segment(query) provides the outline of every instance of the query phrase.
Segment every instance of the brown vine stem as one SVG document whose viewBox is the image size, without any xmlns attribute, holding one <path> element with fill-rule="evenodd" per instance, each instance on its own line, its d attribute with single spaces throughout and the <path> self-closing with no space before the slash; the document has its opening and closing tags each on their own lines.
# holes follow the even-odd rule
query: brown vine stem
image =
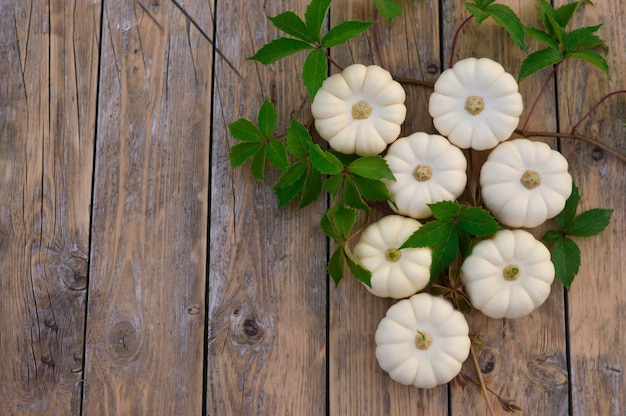
<svg viewBox="0 0 626 416">
<path fill-rule="evenodd" d="M 620 94 L 626 94 L 626 90 L 618 90 L 620 91 L 615 91 L 610 93 L 606 95 L 601 99 L 577 122 L 573 125 L 571 130 L 572 134 L 575 134 L 576 130 L 582 122 L 592 114 L 605 100 L 615 95 Z"/>
<path fill-rule="evenodd" d="M 489 395 L 478 361 L 475 351 L 472 345 L 470 343 L 470 353 L 472 360 L 474 366 L 480 383 L 481 388 L 491 416 L 496 416 L 495 411 L 489 399 Z"/>
<path fill-rule="evenodd" d="M 561 61 L 554 65 L 552 70 L 550 74 L 542 86 L 542 87 L 534 101 L 530 109 L 523 126 L 521 130 L 526 131 L 527 126 L 530 119 L 535 110 L 538 103 L 541 97 L 544 93 L 548 85 L 555 75 L 560 65 L 563 61 Z"/>
<path fill-rule="evenodd" d="M 324 53 L 329 62 L 334 66 L 340 71 L 343 71 L 344 68 L 341 66 L 335 61 L 334 61 L 330 55 L 327 50 L 324 50 Z"/>
<path fill-rule="evenodd" d="M 448 64 L 448 68 L 452 67 L 454 58 L 454 54 L 459 34 L 462 29 L 473 17 L 473 15 L 471 15 L 465 19 L 459 26 L 455 32 L 451 48 L 450 56 Z"/>
<path fill-rule="evenodd" d="M 623 162 L 626 163 L 626 155 L 592 138 L 574 133 L 542 132 L 544 131 L 530 132 L 525 132 L 519 129 L 514 132 L 523 137 L 529 138 L 532 137 L 551 137 L 569 139 L 579 140 L 587 143 L 597 147 L 616 157 Z"/>
</svg>

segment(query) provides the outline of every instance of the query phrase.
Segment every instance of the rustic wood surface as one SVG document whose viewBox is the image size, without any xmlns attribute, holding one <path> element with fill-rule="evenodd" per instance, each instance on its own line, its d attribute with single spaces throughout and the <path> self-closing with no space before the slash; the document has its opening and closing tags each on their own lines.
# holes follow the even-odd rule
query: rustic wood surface
<svg viewBox="0 0 626 416">
<path fill-rule="evenodd" d="M 332 246 L 317 225 L 327 205 L 324 198 L 300 211 L 292 205 L 280 210 L 270 185 L 278 174 L 269 170 L 265 184 L 254 181 L 247 168 L 230 168 L 227 154 L 233 142 L 226 125 L 240 117 L 254 119 L 263 99 L 270 98 L 280 113 L 278 135 L 286 130 L 292 115 L 305 122 L 310 119 L 308 94 L 301 84 L 302 53 L 267 66 L 245 59 L 279 34 L 265 17 L 292 9 L 302 17 L 307 2 L 224 0 L 53 0 L 0 0 L 0 289 L 0 415 L 487 415 L 485 401 L 477 387 L 455 383 L 426 391 L 399 385 L 378 368 L 374 354 L 375 327 L 393 301 L 372 297 L 361 284 L 348 277 L 336 289 L 324 270 Z M 615 208 L 611 226 L 599 237 L 577 240 L 583 250 L 580 274 L 568 293 L 555 282 L 549 301 L 527 318 L 495 321 L 472 312 L 468 318 L 472 331 L 480 334 L 485 346 L 477 351 L 484 376 L 494 390 L 524 408 L 527 415 L 623 415 L 626 410 L 626 389 L 623 364 L 626 360 L 625 260 L 626 244 L 626 173 L 624 163 L 588 143 L 539 137 L 564 153 L 583 197 L 582 208 Z M 334 60 L 344 67 L 354 62 L 384 65 L 396 77 L 433 82 L 448 65 L 452 34 L 468 15 L 461 1 L 401 0 L 404 15 L 330 51 Z M 541 101 L 529 126 L 533 130 L 568 131 L 592 105 L 609 92 L 626 88 L 626 28 L 620 0 L 607 0 L 576 14 L 574 25 L 604 24 L 599 34 L 608 41 L 612 81 L 590 65 L 575 61 L 565 64 Z M 515 76 L 524 55 L 493 22 L 470 22 L 463 30 L 453 59 L 484 55 L 498 60 Z M 626 95 L 609 98 L 577 131 L 626 153 Z M 406 84 L 408 115 L 403 132 L 434 131 L 427 111 L 428 87 Z M 333 1 L 329 25 L 348 19 L 374 20 L 373 0 Z M 520 85 L 527 109 L 550 72 L 542 71 Z M 505 0 L 526 22 L 536 22 L 533 1 Z M 478 165 L 486 154 L 475 152 L 471 159 Z M 462 371 L 475 375 L 468 361 Z"/>
</svg>

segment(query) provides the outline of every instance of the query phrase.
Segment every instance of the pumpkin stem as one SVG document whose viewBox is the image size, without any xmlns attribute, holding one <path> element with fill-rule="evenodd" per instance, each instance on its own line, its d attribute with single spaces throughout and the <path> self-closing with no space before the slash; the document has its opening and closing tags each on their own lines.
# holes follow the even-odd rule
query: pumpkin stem
<svg viewBox="0 0 626 416">
<path fill-rule="evenodd" d="M 506 266 L 503 270 L 503 278 L 508 281 L 514 281 L 518 279 L 521 273 L 521 270 L 519 266 L 515 264 L 513 264 Z"/>
<path fill-rule="evenodd" d="M 541 176 L 538 172 L 531 170 L 526 170 L 520 179 L 521 184 L 527 189 L 531 190 L 541 185 Z"/>
<path fill-rule="evenodd" d="M 484 102 L 482 97 L 476 96 L 469 96 L 466 100 L 465 106 L 465 110 L 472 115 L 477 115 L 484 110 L 485 106 Z"/>
<path fill-rule="evenodd" d="M 415 343 L 417 348 L 421 350 L 425 350 L 429 348 L 430 347 L 432 343 L 432 339 L 430 335 L 425 331 L 421 330 L 417 330 L 417 333 Z"/>
<path fill-rule="evenodd" d="M 361 100 L 355 104 L 354 104 L 352 108 L 352 112 L 353 118 L 359 120 L 366 119 L 370 116 L 372 112 L 372 108 L 365 102 Z"/>
<path fill-rule="evenodd" d="M 430 180 L 432 177 L 432 170 L 430 166 L 426 165 L 419 165 L 414 169 L 413 173 L 413 177 L 419 182 L 424 182 Z"/>
<path fill-rule="evenodd" d="M 391 262 L 396 262 L 400 260 L 401 256 L 401 252 L 399 249 L 393 248 L 386 251 L 385 254 L 386 259 Z"/>
</svg>

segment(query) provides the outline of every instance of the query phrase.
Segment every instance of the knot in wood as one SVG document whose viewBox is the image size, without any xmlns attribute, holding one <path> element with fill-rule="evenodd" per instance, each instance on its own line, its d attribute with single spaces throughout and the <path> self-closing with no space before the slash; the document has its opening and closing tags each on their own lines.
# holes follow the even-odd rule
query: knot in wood
<svg viewBox="0 0 626 416">
<path fill-rule="evenodd" d="M 135 328 L 129 321 L 120 321 L 113 326 L 109 332 L 107 348 L 112 359 L 119 363 L 130 362 L 139 348 L 139 338 Z"/>
</svg>

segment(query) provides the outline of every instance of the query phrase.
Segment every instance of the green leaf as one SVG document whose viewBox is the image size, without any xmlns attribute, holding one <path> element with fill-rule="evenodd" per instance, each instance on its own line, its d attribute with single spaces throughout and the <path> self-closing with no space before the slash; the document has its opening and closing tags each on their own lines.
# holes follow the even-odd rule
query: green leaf
<svg viewBox="0 0 626 416">
<path fill-rule="evenodd" d="M 313 143 L 310 135 L 306 127 L 296 119 L 292 117 L 292 121 L 287 131 L 286 141 L 288 150 L 295 156 L 301 159 L 307 157 L 309 154 L 309 145 Z"/>
<path fill-rule="evenodd" d="M 606 48 L 606 45 L 604 41 L 593 33 L 597 31 L 603 24 L 600 24 L 595 26 L 585 27 L 573 30 L 565 35 L 563 43 L 563 48 L 566 53 L 575 50 L 579 48 L 586 49 L 602 46 Z"/>
<path fill-rule="evenodd" d="M 327 48 L 339 45 L 345 42 L 363 32 L 369 29 L 374 22 L 354 21 L 344 21 L 330 29 L 322 39 L 322 47 Z"/>
<path fill-rule="evenodd" d="M 563 60 L 563 58 L 559 50 L 552 49 L 543 49 L 529 54 L 523 62 L 520 69 L 520 73 L 518 79 L 519 83 L 529 76 L 547 67 L 554 65 Z"/>
<path fill-rule="evenodd" d="M 452 226 L 448 234 L 444 236 L 445 237 L 432 247 L 433 250 L 431 268 L 431 282 L 453 262 L 459 253 L 459 236 L 457 232 L 456 227 Z"/>
<path fill-rule="evenodd" d="M 460 228 L 472 235 L 481 237 L 485 237 L 493 234 L 502 228 L 500 226 L 493 216 L 487 211 L 479 207 L 470 207 L 463 210 L 459 215 L 459 224 Z"/>
<path fill-rule="evenodd" d="M 334 224 L 334 226 L 341 238 L 344 239 L 348 238 L 353 228 L 356 221 L 358 215 L 357 211 L 351 208 L 340 205 L 331 211 L 331 219 Z"/>
<path fill-rule="evenodd" d="M 575 218 L 567 229 L 567 234 L 573 236 L 585 237 L 597 235 L 604 231 L 609 224 L 613 211 L 612 209 L 606 209 L 594 208 L 596 209 L 591 209 L 582 213 Z"/>
<path fill-rule="evenodd" d="M 378 201 L 391 200 L 391 196 L 385 184 L 379 180 L 370 179 L 357 175 L 352 175 L 360 192 L 365 199 L 372 201 Z"/>
<path fill-rule="evenodd" d="M 570 225 L 575 216 L 578 205 L 581 198 L 580 195 L 579 190 L 576 185 L 572 181 L 572 191 L 565 203 L 564 209 L 560 213 L 555 216 L 555 221 L 560 231 L 565 231 Z"/>
<path fill-rule="evenodd" d="M 355 154 L 345 154 L 331 149 L 328 151 L 332 154 L 337 157 L 337 159 L 341 161 L 344 166 L 347 166 L 359 158 L 361 156 L 359 156 Z"/>
<path fill-rule="evenodd" d="M 487 10 L 491 15 L 496 23 L 506 30 L 509 34 L 514 42 L 524 51 L 528 51 L 527 47 L 525 43 L 524 26 L 513 10 L 508 6 L 501 4 L 493 4 L 488 7 Z"/>
<path fill-rule="evenodd" d="M 563 237 L 563 233 L 561 231 L 557 230 L 549 230 L 542 236 L 541 240 L 544 242 L 549 243 L 553 243 Z"/>
<path fill-rule="evenodd" d="M 490 14 L 482 8 L 476 4 L 468 2 L 466 2 L 465 5 L 466 9 L 473 15 L 476 20 L 478 25 L 479 25 L 490 16 Z"/>
<path fill-rule="evenodd" d="M 353 178 L 349 176 L 347 176 L 344 183 L 344 187 L 343 200 L 347 206 L 354 207 L 352 208 L 362 209 L 369 212 L 369 206 L 364 202 Z"/>
<path fill-rule="evenodd" d="M 548 46 L 552 49 L 559 50 L 559 42 L 547 33 L 543 31 L 533 28 L 525 27 L 524 30 L 527 35 L 543 43 Z"/>
<path fill-rule="evenodd" d="M 282 170 L 286 169 L 289 165 L 289 160 L 285 144 L 280 141 L 276 139 L 270 139 L 267 144 L 267 156 L 271 164 L 277 168 Z"/>
<path fill-rule="evenodd" d="M 334 175 L 329 177 L 324 183 L 324 187 L 335 197 L 338 193 L 341 186 L 346 175 L 340 174 L 337 175 Z"/>
<path fill-rule="evenodd" d="M 280 189 L 289 187 L 305 175 L 307 170 L 307 165 L 306 160 L 299 160 L 293 164 L 288 167 L 281 176 L 273 188 L 276 189 Z"/>
<path fill-rule="evenodd" d="M 470 234 L 457 225 L 456 231 L 458 235 L 459 241 L 459 249 L 462 255 L 462 259 L 465 260 L 471 253 L 472 244 L 472 240 Z"/>
<path fill-rule="evenodd" d="M 550 251 L 551 253 L 551 259 L 555 267 L 556 277 L 564 286 L 568 291 L 580 267 L 580 249 L 576 243 L 567 237 L 563 237 L 554 243 Z"/>
<path fill-rule="evenodd" d="M 402 244 L 401 248 L 431 247 L 440 243 L 448 237 L 450 233 L 454 230 L 455 226 L 451 221 L 434 220 L 424 224 L 419 228 Z"/>
<path fill-rule="evenodd" d="M 323 151 L 319 146 L 319 145 L 311 143 L 309 147 L 310 151 L 310 159 L 313 166 L 315 168 L 322 173 L 325 174 L 335 175 L 341 173 L 343 170 L 343 165 L 332 153 Z"/>
<path fill-rule="evenodd" d="M 329 212 L 327 211 L 322 217 L 320 221 L 320 226 L 326 235 L 333 239 L 334 241 L 338 242 L 342 240 L 342 237 L 336 227 L 333 221 Z"/>
<path fill-rule="evenodd" d="M 332 278 L 336 287 L 344 276 L 344 252 L 345 244 L 340 244 L 334 251 L 327 266 L 327 270 L 329 274 Z"/>
<path fill-rule="evenodd" d="M 567 26 L 581 2 L 573 2 L 571 3 L 567 3 L 562 6 L 558 7 L 555 11 L 559 19 L 559 21 L 563 27 Z"/>
<path fill-rule="evenodd" d="M 280 37 L 262 46 L 253 56 L 248 59 L 257 61 L 265 65 L 267 65 L 280 59 L 301 51 L 314 48 L 310 44 L 296 39 Z"/>
<path fill-rule="evenodd" d="M 288 34 L 304 41 L 313 43 L 316 41 L 311 37 L 303 20 L 292 11 L 287 11 L 274 17 L 268 16 L 268 18 L 274 25 L 277 28 Z"/>
<path fill-rule="evenodd" d="M 371 288 L 371 272 L 364 267 L 355 259 L 347 246 L 345 246 L 344 251 L 346 261 L 351 272 L 356 279 Z"/>
<path fill-rule="evenodd" d="M 263 181 L 264 177 L 267 152 L 267 146 L 262 146 L 255 154 L 252 159 L 251 166 L 251 171 L 254 178 L 258 181 Z"/>
<path fill-rule="evenodd" d="M 428 206 L 431 210 L 434 217 L 440 220 L 446 221 L 450 220 L 458 215 L 461 211 L 461 207 L 459 203 L 454 201 L 442 201 L 432 204 L 428 204 Z"/>
<path fill-rule="evenodd" d="M 609 67 L 607 62 L 605 58 L 598 53 L 593 51 L 583 50 L 578 51 L 574 51 L 566 53 L 565 56 L 567 58 L 577 58 L 586 61 L 599 68 L 610 78 Z"/>
<path fill-rule="evenodd" d="M 298 178 L 290 185 L 283 187 L 274 189 L 279 201 L 279 209 L 285 206 L 297 196 L 302 190 L 304 186 L 305 182 L 305 175 L 303 174 Z"/>
<path fill-rule="evenodd" d="M 323 50 L 318 48 L 310 52 L 310 53 L 306 59 L 303 67 L 302 78 L 303 82 L 309 94 L 312 101 L 326 78 L 328 69 L 328 62 Z"/>
<path fill-rule="evenodd" d="M 248 142 L 260 142 L 264 140 L 264 136 L 258 128 L 248 120 L 243 118 L 241 118 L 228 125 L 229 131 L 232 137 L 238 140 Z"/>
<path fill-rule="evenodd" d="M 374 0 L 374 4 L 380 15 L 384 18 L 390 23 L 392 22 L 393 18 L 398 17 L 402 14 L 402 8 L 396 1 L 392 0 Z"/>
<path fill-rule="evenodd" d="M 391 180 L 396 180 L 386 161 L 381 156 L 364 156 L 354 161 L 347 166 L 347 170 L 352 173 L 366 178 L 378 180 L 384 179 Z"/>
<path fill-rule="evenodd" d="M 322 176 L 316 169 L 310 168 L 306 177 L 299 208 L 302 208 L 311 203 L 315 201 L 319 196 L 321 192 L 322 188 Z"/>
<path fill-rule="evenodd" d="M 241 165 L 259 151 L 264 145 L 260 143 L 255 142 L 251 143 L 246 142 L 235 145 L 230 149 L 229 159 L 231 166 L 235 167 Z"/>
<path fill-rule="evenodd" d="M 258 118 L 258 124 L 260 132 L 264 135 L 264 137 L 268 138 L 273 136 L 273 132 L 276 126 L 278 118 L 278 114 L 276 109 L 274 105 L 267 99 L 265 99 L 259 111 Z"/>
<path fill-rule="evenodd" d="M 331 3 L 331 0 L 312 0 L 305 12 L 305 20 L 308 32 L 314 40 L 315 42 L 319 42 L 323 24 Z"/>
</svg>

